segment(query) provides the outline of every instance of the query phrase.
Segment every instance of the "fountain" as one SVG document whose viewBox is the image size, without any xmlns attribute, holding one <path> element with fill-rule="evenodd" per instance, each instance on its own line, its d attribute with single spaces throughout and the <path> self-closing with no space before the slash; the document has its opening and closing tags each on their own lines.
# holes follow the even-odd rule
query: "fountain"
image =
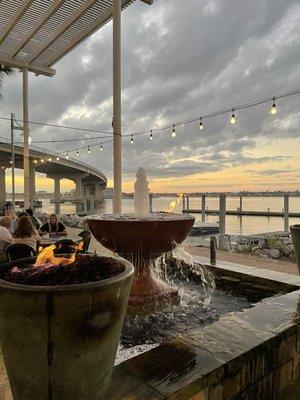
<svg viewBox="0 0 300 400">
<path fill-rule="evenodd" d="M 135 192 L 134 202 L 135 206 L 135 214 L 121 214 L 88 216 L 87 221 L 88 225 L 95 238 L 105 247 L 115 252 L 132 263 L 135 268 L 133 283 L 129 300 L 129 311 L 147 313 L 163 308 L 171 304 L 179 304 L 178 289 L 167 285 L 156 277 L 152 271 L 155 260 L 167 252 L 171 251 L 186 238 L 194 223 L 194 217 L 186 214 L 164 213 L 155 213 L 149 214 L 149 208 L 148 199 L 149 191 L 147 178 L 143 167 L 137 171 L 137 179 L 134 186 Z"/>
</svg>

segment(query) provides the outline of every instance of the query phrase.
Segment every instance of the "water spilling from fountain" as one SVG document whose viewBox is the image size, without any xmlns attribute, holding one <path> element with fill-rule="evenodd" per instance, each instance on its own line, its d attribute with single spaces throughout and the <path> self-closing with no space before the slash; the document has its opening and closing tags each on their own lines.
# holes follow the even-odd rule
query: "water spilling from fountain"
<svg viewBox="0 0 300 400">
<path fill-rule="evenodd" d="M 134 201 L 135 207 L 135 214 L 119 214 L 88 216 L 87 221 L 90 229 L 97 240 L 104 246 L 130 261 L 135 266 L 135 273 L 128 305 L 128 317 L 124 324 L 120 347 L 117 357 L 117 363 L 123 360 L 150 349 L 177 335 L 203 326 L 216 320 L 223 314 L 233 310 L 238 311 L 249 306 L 247 299 L 234 296 L 215 289 L 214 279 L 209 270 L 202 266 L 193 262 L 193 258 L 186 250 L 183 243 L 194 223 L 194 217 L 187 214 L 176 214 L 171 212 L 149 213 L 149 185 L 144 168 L 139 168 L 136 176 Z M 176 203 L 181 201 L 182 195 L 179 195 Z"/>
</svg>

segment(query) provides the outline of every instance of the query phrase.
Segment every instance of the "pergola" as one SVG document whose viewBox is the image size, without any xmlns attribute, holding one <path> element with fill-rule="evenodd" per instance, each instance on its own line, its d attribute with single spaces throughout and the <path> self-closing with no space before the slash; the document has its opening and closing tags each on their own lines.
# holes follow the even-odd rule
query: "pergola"
<svg viewBox="0 0 300 400">
<path fill-rule="evenodd" d="M 0 64 L 18 68 L 23 71 L 23 106 L 24 150 L 24 201 L 25 207 L 29 207 L 30 203 L 29 186 L 29 132 L 28 91 L 28 71 L 52 77 L 56 72 L 53 66 L 82 42 L 113 18 L 113 110 L 114 152 L 114 212 L 121 212 L 121 185 L 122 181 L 121 174 L 121 11 L 132 4 L 136 0 L 0 0 Z M 150 5 L 154 0 L 140 0 Z"/>
</svg>

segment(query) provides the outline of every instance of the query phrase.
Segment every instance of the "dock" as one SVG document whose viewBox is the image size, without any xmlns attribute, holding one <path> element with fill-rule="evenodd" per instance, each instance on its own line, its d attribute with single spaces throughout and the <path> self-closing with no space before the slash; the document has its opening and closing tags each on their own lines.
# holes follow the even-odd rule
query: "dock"
<svg viewBox="0 0 300 400">
<path fill-rule="evenodd" d="M 275 217 L 279 217 L 283 218 L 284 216 L 284 212 L 271 211 L 253 211 L 241 210 L 243 211 L 237 210 L 226 210 L 226 215 L 245 216 L 256 216 Z M 202 214 L 202 210 L 198 209 L 183 209 L 182 212 L 185 213 L 198 214 Z M 219 210 L 212 210 L 206 209 L 204 214 L 213 215 L 219 215 Z M 289 217 L 291 218 L 296 217 L 300 217 L 300 212 L 289 212 Z"/>
</svg>

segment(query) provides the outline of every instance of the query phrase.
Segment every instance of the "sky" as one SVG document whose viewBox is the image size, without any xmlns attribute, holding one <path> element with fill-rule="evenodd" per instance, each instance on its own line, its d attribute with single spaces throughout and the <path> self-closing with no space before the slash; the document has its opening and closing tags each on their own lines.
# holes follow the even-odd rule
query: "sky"
<svg viewBox="0 0 300 400">
<path fill-rule="evenodd" d="M 260 99 L 300 88 L 300 0 L 156 0 L 151 7 L 137 1 L 122 14 L 122 122 L 124 134 L 147 130 Z M 172 138 L 170 129 L 154 134 L 153 141 L 146 135 L 135 138 L 132 145 L 128 137 L 123 138 L 123 191 L 132 191 L 136 170 L 142 165 L 146 170 L 152 191 L 169 192 L 265 190 L 300 190 L 300 95 L 277 100 L 277 115 L 270 115 L 271 103 L 236 112 L 237 124 L 229 124 L 230 114 L 221 116 L 204 121 L 204 129 L 199 131 L 199 122 L 176 127 L 176 137 Z M 57 75 L 52 78 L 30 75 L 30 120 L 98 130 L 111 131 L 112 103 L 112 24 L 109 23 L 56 65 Z M 109 181 L 109 186 L 113 185 L 112 143 L 104 143 L 104 151 L 100 152 L 100 139 L 92 140 L 100 134 L 41 127 L 31 125 L 32 142 L 68 138 L 91 138 L 67 144 L 35 144 L 62 152 L 68 151 L 76 159 L 76 148 L 91 143 L 91 153 L 87 155 L 87 150 L 80 151 L 78 159 L 92 165 L 105 173 Z M 8 116 L 13 111 L 18 119 L 22 117 L 21 90 L 21 74 L 17 72 L 4 81 L 2 90 L 3 98 L 0 104 L 0 116 Z M 53 191 L 53 181 L 38 173 L 37 190 Z M 9 123 L 1 121 L 0 136 L 9 137 Z M 73 182 L 64 180 L 62 190 L 74 188 Z M 20 170 L 17 179 L 17 190 L 22 191 L 22 178 Z M 7 175 L 8 192 L 11 178 L 8 170 Z"/>
</svg>

